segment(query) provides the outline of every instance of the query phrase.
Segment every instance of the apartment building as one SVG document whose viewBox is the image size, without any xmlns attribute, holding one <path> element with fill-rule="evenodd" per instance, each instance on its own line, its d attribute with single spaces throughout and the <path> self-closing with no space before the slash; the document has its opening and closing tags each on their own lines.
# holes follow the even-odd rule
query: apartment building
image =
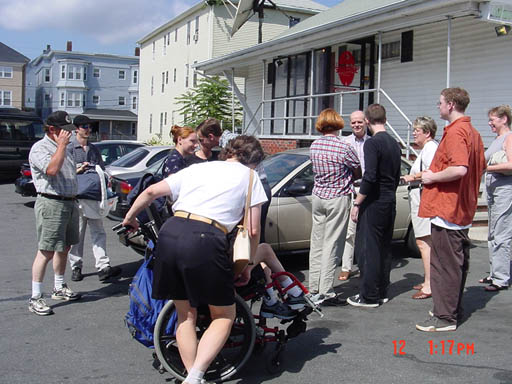
<svg viewBox="0 0 512 384">
<path fill-rule="evenodd" d="M 29 59 L 15 50 L 0 42 L 0 108 L 15 108 L 22 109 L 24 106 L 24 92 L 25 66 L 29 61 Z"/>
</svg>

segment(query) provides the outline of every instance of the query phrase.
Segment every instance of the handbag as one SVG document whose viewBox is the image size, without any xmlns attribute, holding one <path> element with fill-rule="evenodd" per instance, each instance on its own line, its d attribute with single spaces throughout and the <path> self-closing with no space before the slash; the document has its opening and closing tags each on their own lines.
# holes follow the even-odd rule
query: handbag
<svg viewBox="0 0 512 384">
<path fill-rule="evenodd" d="M 248 226 L 248 219 L 250 207 L 249 206 L 251 198 L 254 172 L 251 168 L 250 173 L 249 185 L 246 198 L 244 216 L 242 225 L 238 225 L 238 231 L 233 246 L 233 271 L 235 276 L 238 276 L 250 262 L 251 248 Z"/>
<path fill-rule="evenodd" d="M 505 150 L 501 150 L 492 154 L 488 162 L 488 165 L 494 165 L 503 163 L 507 163 L 508 161 L 507 155 Z M 509 176 L 512 175 L 512 170 L 508 170 L 506 171 L 500 171 L 496 173 L 498 173 Z"/>
</svg>

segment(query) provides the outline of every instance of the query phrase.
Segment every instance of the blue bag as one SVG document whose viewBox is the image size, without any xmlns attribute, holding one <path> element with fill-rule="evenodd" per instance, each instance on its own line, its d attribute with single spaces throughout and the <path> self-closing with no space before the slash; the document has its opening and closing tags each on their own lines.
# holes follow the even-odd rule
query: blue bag
<svg viewBox="0 0 512 384">
<path fill-rule="evenodd" d="M 130 305 L 129 310 L 125 317 L 125 323 L 131 333 L 132 337 L 147 347 L 153 348 L 153 335 L 154 329 L 159 313 L 167 302 L 167 300 L 157 300 L 152 298 L 152 293 L 153 273 L 151 264 L 154 245 L 150 239 L 147 247 L 145 260 L 136 273 L 129 288 Z M 166 333 L 170 335 L 175 335 L 177 322 L 176 310 L 171 317 L 167 326 Z"/>
</svg>

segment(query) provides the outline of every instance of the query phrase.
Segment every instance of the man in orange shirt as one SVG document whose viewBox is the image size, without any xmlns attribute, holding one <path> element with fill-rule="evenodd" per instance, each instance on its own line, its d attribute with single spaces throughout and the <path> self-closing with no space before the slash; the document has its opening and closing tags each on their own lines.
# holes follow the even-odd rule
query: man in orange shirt
<svg viewBox="0 0 512 384">
<path fill-rule="evenodd" d="M 476 210 L 480 181 L 485 166 L 484 149 L 481 137 L 477 130 L 472 126 L 470 117 L 465 116 L 464 112 L 470 100 L 466 90 L 459 88 L 446 88 L 441 93 L 438 105 L 440 117 L 450 123 L 445 128 L 440 144 L 429 169 L 423 172 L 422 181 L 424 185 L 418 216 L 431 219 L 432 234 L 431 283 L 434 307 L 430 317 L 426 321 L 416 324 L 416 328 L 421 331 L 455 331 L 457 327 L 457 319 L 460 314 L 461 301 L 469 265 L 469 250 L 470 244 L 468 233 Z"/>
</svg>

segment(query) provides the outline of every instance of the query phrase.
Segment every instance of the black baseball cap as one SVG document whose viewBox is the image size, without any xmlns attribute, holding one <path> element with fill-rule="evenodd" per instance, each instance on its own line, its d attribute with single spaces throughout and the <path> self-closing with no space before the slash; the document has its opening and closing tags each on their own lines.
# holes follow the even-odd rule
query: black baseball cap
<svg viewBox="0 0 512 384">
<path fill-rule="evenodd" d="M 46 120 L 46 125 L 48 126 L 52 126 L 60 128 L 68 131 L 72 131 L 76 128 L 75 127 L 72 123 L 70 118 L 67 112 L 63 111 L 55 111 L 48 116 Z"/>
<path fill-rule="evenodd" d="M 84 115 L 78 115 L 73 119 L 73 123 L 77 128 L 80 126 L 87 125 L 93 123 L 93 120 L 92 120 L 88 117 Z"/>
</svg>

